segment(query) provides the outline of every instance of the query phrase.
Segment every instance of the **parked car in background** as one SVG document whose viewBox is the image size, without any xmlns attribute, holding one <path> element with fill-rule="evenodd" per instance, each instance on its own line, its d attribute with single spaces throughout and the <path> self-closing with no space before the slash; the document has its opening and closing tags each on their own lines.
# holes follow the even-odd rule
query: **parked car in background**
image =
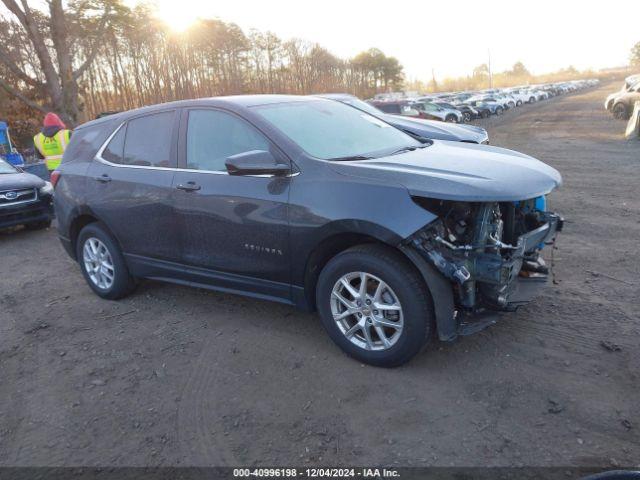
<svg viewBox="0 0 640 480">
<path fill-rule="evenodd" d="M 474 106 L 469 103 L 465 103 L 455 104 L 457 106 L 463 107 L 468 106 L 474 109 L 477 113 L 476 118 L 488 118 L 492 113 L 491 108 L 482 102 L 476 102 Z"/>
<path fill-rule="evenodd" d="M 495 97 L 499 100 L 497 101 L 502 101 L 505 106 L 505 108 L 509 109 L 511 108 L 515 108 L 517 104 L 517 100 L 512 96 L 509 94 L 503 93 L 499 93 L 501 94 L 496 94 Z"/>
<path fill-rule="evenodd" d="M 322 94 L 317 97 L 325 98 L 340 102 L 348 105 L 374 116 L 419 139 L 458 141 L 471 143 L 486 144 L 490 143 L 487 131 L 483 128 L 475 126 L 465 125 L 460 125 L 416 118 L 412 118 L 388 114 L 365 102 L 350 94 Z"/>
<path fill-rule="evenodd" d="M 502 115 L 505 109 L 503 105 L 497 102 L 489 97 L 472 97 L 466 102 L 471 106 L 479 110 L 479 111 L 487 109 L 489 110 L 491 114 Z"/>
<path fill-rule="evenodd" d="M 444 108 L 447 108 L 453 110 L 459 110 L 462 114 L 462 122 L 467 123 L 474 119 L 479 118 L 479 113 L 474 108 L 467 104 L 458 104 L 456 105 L 442 101 L 435 101 L 434 104 Z"/>
<path fill-rule="evenodd" d="M 413 102 L 413 105 L 421 111 L 431 116 L 446 122 L 453 123 L 463 123 L 463 115 L 458 109 L 449 107 L 444 107 L 432 102 L 418 100 Z"/>
<path fill-rule="evenodd" d="M 612 113 L 613 117 L 617 119 L 626 120 L 630 118 L 636 101 L 640 101 L 640 78 L 639 81 L 631 84 L 626 83 L 621 90 L 608 96 L 605 101 L 605 108 Z"/>
<path fill-rule="evenodd" d="M 53 189 L 51 184 L 32 174 L 24 172 L 21 168 L 12 165 L 0 158 L 0 229 L 21 225 L 29 229 L 40 229 L 49 227 L 53 218 L 52 201 Z"/>
<path fill-rule="evenodd" d="M 65 250 L 77 262 L 89 287 L 101 298 L 116 300 L 133 292 L 139 278 L 149 278 L 272 300 L 308 310 L 318 310 L 326 332 L 341 349 L 359 361 L 388 368 L 408 362 L 432 338 L 450 341 L 461 335 L 474 333 L 496 322 L 499 312 L 510 311 L 534 298 L 548 277 L 539 253 L 541 245 L 554 240 L 563 220 L 534 199 L 549 194 L 562 183 L 558 171 L 527 155 L 496 147 L 440 141 L 422 143 L 375 117 L 336 101 L 312 97 L 258 95 L 188 100 L 143 108 L 92 121 L 76 128 L 61 165 L 54 175 L 58 233 Z"/>
<path fill-rule="evenodd" d="M 529 103 L 531 96 L 527 94 L 525 90 L 517 88 L 515 89 L 510 89 L 506 91 L 514 98 L 516 102 L 516 106 L 520 106 L 525 103 Z"/>
<path fill-rule="evenodd" d="M 412 102 L 408 100 L 386 100 L 384 101 L 372 100 L 368 102 L 379 110 L 388 114 L 405 116 L 407 117 L 437 120 L 441 120 L 440 117 L 428 114 L 420 109 Z"/>
</svg>

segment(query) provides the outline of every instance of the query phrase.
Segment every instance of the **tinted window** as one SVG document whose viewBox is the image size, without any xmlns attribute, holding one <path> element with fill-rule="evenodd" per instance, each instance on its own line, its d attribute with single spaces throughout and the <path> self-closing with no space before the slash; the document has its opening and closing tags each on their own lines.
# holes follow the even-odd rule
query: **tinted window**
<svg viewBox="0 0 640 480">
<path fill-rule="evenodd" d="M 89 160 L 93 158 L 103 143 L 113 131 L 108 124 L 102 124 L 86 127 L 84 127 L 74 130 L 68 147 L 64 153 L 63 162 L 67 162 L 80 159 Z"/>
<path fill-rule="evenodd" d="M 216 171 L 226 171 L 225 162 L 229 156 L 254 150 L 269 150 L 269 144 L 265 137 L 252 126 L 245 121 L 231 114 L 216 110 L 191 110 L 189 114 L 187 133 L 187 168 L 199 170 Z"/>
<path fill-rule="evenodd" d="M 174 112 L 163 112 L 134 119 L 128 122 L 126 130 L 123 163 L 127 165 L 141 166 L 172 167 L 171 154 Z"/>
<path fill-rule="evenodd" d="M 124 140 L 125 138 L 126 126 L 122 126 L 111 140 L 107 146 L 103 151 L 101 155 L 103 159 L 112 163 L 123 163 Z"/>
<path fill-rule="evenodd" d="M 393 114 L 397 114 L 401 113 L 401 109 L 399 105 L 395 104 L 381 104 L 376 107 L 384 112 Z"/>
</svg>

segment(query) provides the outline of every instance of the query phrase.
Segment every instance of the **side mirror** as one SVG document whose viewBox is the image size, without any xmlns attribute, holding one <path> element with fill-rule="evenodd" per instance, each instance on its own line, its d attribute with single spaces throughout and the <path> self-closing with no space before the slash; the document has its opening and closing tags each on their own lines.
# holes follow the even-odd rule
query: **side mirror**
<svg viewBox="0 0 640 480">
<path fill-rule="evenodd" d="M 273 155 L 270 152 L 262 150 L 253 150 L 228 157 L 225 162 L 225 165 L 229 174 L 238 176 L 249 175 L 275 175 L 282 176 L 290 173 L 291 169 L 289 165 L 277 162 Z"/>
</svg>

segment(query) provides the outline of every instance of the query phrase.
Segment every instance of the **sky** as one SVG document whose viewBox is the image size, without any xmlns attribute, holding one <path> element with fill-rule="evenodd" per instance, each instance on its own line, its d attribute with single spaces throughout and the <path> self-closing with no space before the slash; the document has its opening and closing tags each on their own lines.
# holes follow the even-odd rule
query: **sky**
<svg viewBox="0 0 640 480">
<path fill-rule="evenodd" d="M 427 1 L 405 0 L 401 2 L 369 0 L 153 0 L 158 10 L 158 16 L 178 29 L 183 29 L 197 18 L 216 18 L 237 24 L 247 32 L 250 28 L 273 32 L 283 39 L 300 38 L 318 43 L 340 57 L 347 58 L 373 46 L 400 60 L 408 79 L 429 80 L 434 72 L 437 79 L 469 74 L 475 66 L 487 62 L 490 50 L 492 71 L 503 71 L 521 60 L 532 73 L 545 73 L 572 65 L 579 69 L 613 67 L 627 64 L 630 49 L 640 38 L 640 30 L 633 27 L 633 22 L 640 18 L 640 0 L 581 1 L 559 0 L 530 0 L 526 1 L 472 0 Z M 126 0 L 129 5 L 135 4 L 138 0 Z M 621 22 L 614 18 L 630 19 Z"/>
</svg>

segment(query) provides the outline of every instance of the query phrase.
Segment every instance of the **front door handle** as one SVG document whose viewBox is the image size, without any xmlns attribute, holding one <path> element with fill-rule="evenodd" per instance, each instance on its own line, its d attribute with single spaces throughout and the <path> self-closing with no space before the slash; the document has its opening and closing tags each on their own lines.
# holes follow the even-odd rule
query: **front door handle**
<svg viewBox="0 0 640 480">
<path fill-rule="evenodd" d="M 107 174 L 102 174 L 101 176 L 95 177 L 95 180 L 102 183 L 107 183 L 111 181 L 112 180 L 110 176 Z"/>
<path fill-rule="evenodd" d="M 196 191 L 201 189 L 201 187 L 194 182 L 190 181 L 185 184 L 178 184 L 176 187 L 177 189 L 185 191 Z"/>
</svg>

